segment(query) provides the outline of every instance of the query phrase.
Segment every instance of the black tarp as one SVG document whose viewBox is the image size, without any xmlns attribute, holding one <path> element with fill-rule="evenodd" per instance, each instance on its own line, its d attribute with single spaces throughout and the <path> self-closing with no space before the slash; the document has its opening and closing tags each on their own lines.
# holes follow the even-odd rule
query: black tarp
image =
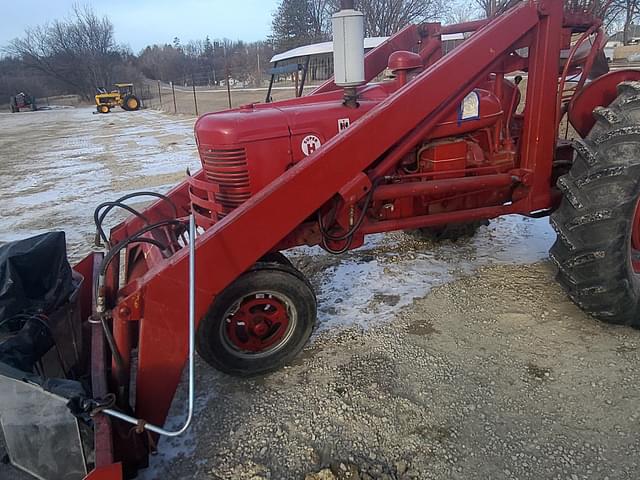
<svg viewBox="0 0 640 480">
<path fill-rule="evenodd" d="M 41 386 L 45 390 L 70 400 L 69 407 L 75 415 L 79 409 L 78 405 L 87 397 L 86 390 L 80 381 L 54 378 L 47 378 L 33 373 L 35 365 L 54 345 L 48 328 L 45 323 L 40 320 L 34 318 L 27 321 L 18 334 L 0 343 L 0 374 L 14 379 L 27 382 Z"/>
<path fill-rule="evenodd" d="M 21 330 L 15 335 L 0 343 L 0 362 L 25 372 L 33 372 L 36 364 L 54 345 L 54 341 L 49 326 L 41 319 L 35 317 L 26 321 Z"/>
<path fill-rule="evenodd" d="M 75 401 L 86 396 L 86 390 L 80 382 L 71 380 L 41 377 L 34 373 L 36 365 L 55 344 L 50 321 L 60 309 L 70 308 L 69 298 L 79 288 L 66 256 L 66 240 L 64 232 L 53 232 L 6 244 L 0 247 L 0 325 L 18 317 L 16 332 L 0 343 L 0 374 L 16 379 L 39 385 L 45 390 Z"/>
<path fill-rule="evenodd" d="M 26 313 L 31 314 L 40 312 L 48 315 L 67 301 L 74 289 L 72 271 L 66 256 L 66 241 L 64 232 L 51 232 L 0 246 L 0 325 L 16 315 Z"/>
</svg>

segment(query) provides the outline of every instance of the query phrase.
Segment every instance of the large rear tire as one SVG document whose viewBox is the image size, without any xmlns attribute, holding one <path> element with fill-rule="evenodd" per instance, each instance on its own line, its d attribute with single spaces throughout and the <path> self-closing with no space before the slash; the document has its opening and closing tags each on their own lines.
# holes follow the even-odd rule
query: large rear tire
<svg viewBox="0 0 640 480">
<path fill-rule="evenodd" d="M 273 262 L 265 263 L 258 262 L 251 270 L 244 273 L 217 296 L 198 328 L 196 339 L 197 351 L 206 362 L 215 368 L 229 374 L 243 377 L 264 374 L 278 369 L 290 362 L 303 348 L 312 333 L 316 318 L 316 303 L 315 294 L 300 272 L 288 265 Z"/>
<path fill-rule="evenodd" d="M 551 257 L 558 266 L 558 280 L 573 301 L 587 312 L 606 322 L 640 327 L 640 211 L 638 207 L 640 194 L 640 82 L 624 82 L 618 86 L 618 96 L 608 108 L 598 107 L 594 112 L 596 123 L 586 139 L 576 141 L 574 162 L 570 172 L 559 179 L 558 185 L 565 195 L 560 206 L 551 216 L 551 222 L 557 233 L 557 239 L 551 250 Z"/>
<path fill-rule="evenodd" d="M 140 109 L 141 104 L 139 99 L 134 95 L 132 94 L 128 94 L 130 95 L 125 96 L 123 100 L 122 107 L 124 110 L 129 111 L 136 111 Z"/>
</svg>

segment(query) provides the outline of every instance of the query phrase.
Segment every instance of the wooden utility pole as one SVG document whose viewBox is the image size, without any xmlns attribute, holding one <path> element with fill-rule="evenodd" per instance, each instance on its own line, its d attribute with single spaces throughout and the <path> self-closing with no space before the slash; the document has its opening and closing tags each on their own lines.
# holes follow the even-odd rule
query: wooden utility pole
<svg viewBox="0 0 640 480">
<path fill-rule="evenodd" d="M 226 72 L 226 80 L 228 97 L 228 101 L 229 109 L 232 109 L 232 102 L 230 84 L 230 73 L 229 68 L 227 65 Z"/>
<path fill-rule="evenodd" d="M 192 73 L 192 85 L 194 102 L 195 110 L 195 115 L 198 116 L 198 106 L 197 102 L 196 91 L 194 75 Z"/>
<path fill-rule="evenodd" d="M 174 83 L 172 82 L 170 82 L 171 84 L 173 100 L 174 108 L 174 113 L 177 113 L 177 107 L 176 100 Z"/>
</svg>

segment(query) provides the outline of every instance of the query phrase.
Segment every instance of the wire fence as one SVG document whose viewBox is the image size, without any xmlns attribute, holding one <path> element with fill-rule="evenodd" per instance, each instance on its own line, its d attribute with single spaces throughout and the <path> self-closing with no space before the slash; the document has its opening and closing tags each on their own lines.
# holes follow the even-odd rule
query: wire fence
<svg viewBox="0 0 640 480">
<path fill-rule="evenodd" d="M 136 93 L 142 100 L 144 107 L 179 114 L 200 115 L 204 113 L 218 111 L 254 103 L 265 102 L 268 91 L 268 86 L 250 87 L 226 85 L 216 86 L 179 85 L 157 81 L 147 83 L 136 89 Z M 296 97 L 296 80 L 291 78 L 274 79 L 271 95 L 273 101 L 288 99 Z M 305 92 L 311 91 L 318 82 L 305 85 Z"/>
<path fill-rule="evenodd" d="M 267 70 L 261 69 L 259 60 L 256 68 L 240 69 L 228 66 L 221 71 L 202 66 L 194 71 L 180 76 L 180 80 L 172 82 L 151 81 L 141 86 L 137 92 L 143 101 L 145 107 L 178 114 L 198 115 L 238 107 L 242 105 L 268 101 L 269 86 L 272 82 L 270 100 L 275 101 L 289 99 L 307 93 L 333 75 L 333 54 L 330 52 L 290 58 L 276 63 Z M 443 43 L 443 55 L 448 53 L 464 42 L 464 35 L 451 35 Z M 304 85 L 304 91 L 300 91 L 300 85 Z"/>
</svg>

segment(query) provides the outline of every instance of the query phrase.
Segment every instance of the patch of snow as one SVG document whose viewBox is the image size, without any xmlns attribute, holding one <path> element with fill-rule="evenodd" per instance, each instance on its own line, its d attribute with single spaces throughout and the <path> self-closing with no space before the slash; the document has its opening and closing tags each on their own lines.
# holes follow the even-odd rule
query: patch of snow
<svg viewBox="0 0 640 480">
<path fill-rule="evenodd" d="M 395 234 L 388 239 L 383 235 L 375 235 L 360 249 L 358 257 L 348 253 L 336 266 L 330 267 L 322 273 L 320 286 L 317 292 L 318 304 L 318 334 L 337 328 L 352 327 L 367 328 L 392 319 L 403 308 L 412 303 L 414 299 L 424 297 L 434 287 L 451 281 L 491 264 L 528 264 L 547 258 L 549 249 L 555 239 L 555 233 L 549 225 L 548 219 L 533 219 L 517 216 L 508 216 L 493 220 L 488 227 L 482 227 L 472 239 L 426 245 L 424 250 L 402 248 L 403 235 Z M 331 255 L 316 247 L 301 247 L 290 252 L 293 259 L 303 256 L 317 257 Z"/>
<path fill-rule="evenodd" d="M 164 193 L 169 189 L 165 175 L 180 176 L 186 169 L 197 170 L 200 164 L 193 136 L 193 119 L 176 119 L 167 115 L 151 111 L 127 112 L 116 110 L 107 115 L 93 115 L 93 108 L 74 108 L 0 117 L 0 128 L 13 134 L 5 138 L 24 136 L 28 141 L 22 144 L 0 142 L 3 147 L 3 161 L 0 167 L 0 201 L 4 207 L 0 215 L 0 244 L 57 229 L 66 231 L 71 260 L 75 262 L 91 250 L 91 239 L 94 233 L 93 210 L 98 204 L 118 198 L 124 190 L 150 189 Z M 112 220 L 117 221 L 123 218 L 116 213 Z M 145 179 L 155 186 L 146 188 Z M 155 187 L 159 182 L 163 187 Z"/>
</svg>

